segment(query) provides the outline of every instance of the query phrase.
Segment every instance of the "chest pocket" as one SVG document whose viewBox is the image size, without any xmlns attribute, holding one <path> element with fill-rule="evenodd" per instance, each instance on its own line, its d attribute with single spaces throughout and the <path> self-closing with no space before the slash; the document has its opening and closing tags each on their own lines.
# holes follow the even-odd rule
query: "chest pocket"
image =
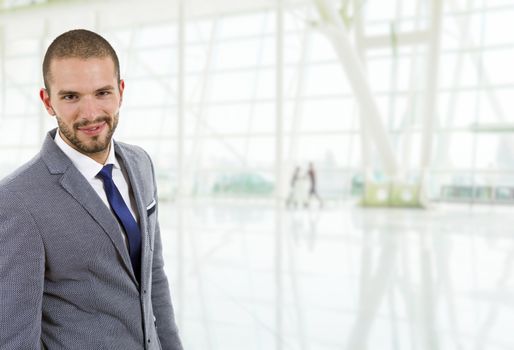
<svg viewBox="0 0 514 350">
<path fill-rule="evenodd" d="M 148 241 L 150 250 L 153 251 L 154 247 L 155 233 L 157 221 L 157 211 L 156 213 L 157 205 L 155 199 L 151 199 L 153 200 L 146 206 L 147 223 L 147 233 L 149 237 Z"/>
</svg>

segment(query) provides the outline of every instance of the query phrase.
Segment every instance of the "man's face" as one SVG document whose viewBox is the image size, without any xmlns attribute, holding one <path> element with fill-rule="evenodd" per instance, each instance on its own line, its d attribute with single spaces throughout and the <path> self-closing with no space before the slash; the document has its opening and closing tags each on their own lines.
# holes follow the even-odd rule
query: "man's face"
<svg viewBox="0 0 514 350">
<path fill-rule="evenodd" d="M 112 136 L 117 126 L 124 87 L 124 81 L 118 83 L 113 61 L 109 56 L 105 58 L 90 58 L 86 59 L 72 58 L 55 59 L 50 63 L 49 91 L 41 89 L 40 96 L 49 114 L 55 116 L 62 136 L 67 143 L 80 152 L 94 158 L 98 155 L 107 153 Z"/>
</svg>

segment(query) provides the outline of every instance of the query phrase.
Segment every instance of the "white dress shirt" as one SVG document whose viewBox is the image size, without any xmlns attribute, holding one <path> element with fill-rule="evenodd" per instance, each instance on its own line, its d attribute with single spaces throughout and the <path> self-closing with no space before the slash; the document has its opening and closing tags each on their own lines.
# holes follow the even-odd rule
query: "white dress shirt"
<svg viewBox="0 0 514 350">
<path fill-rule="evenodd" d="M 105 164 L 101 164 L 89 157 L 77 151 L 65 142 L 58 131 L 54 139 L 58 147 L 67 155 L 74 165 L 90 184 L 105 204 L 111 211 L 115 215 L 110 206 L 106 195 L 102 180 L 96 177 L 105 165 L 109 164 L 113 164 L 113 168 L 112 177 L 115 184 L 123 198 L 128 207 L 136 221 L 139 222 L 137 207 L 130 187 L 127 173 L 120 165 L 115 155 L 113 140 L 111 140 L 109 154 Z M 125 234 L 122 234 L 126 244 L 128 243 Z"/>
</svg>

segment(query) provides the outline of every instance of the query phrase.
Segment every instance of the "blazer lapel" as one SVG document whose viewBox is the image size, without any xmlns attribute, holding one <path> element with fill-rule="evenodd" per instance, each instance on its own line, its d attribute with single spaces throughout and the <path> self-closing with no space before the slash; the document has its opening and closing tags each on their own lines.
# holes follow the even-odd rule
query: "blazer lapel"
<svg viewBox="0 0 514 350">
<path fill-rule="evenodd" d="M 145 248 L 147 246 L 149 238 L 147 232 L 147 218 L 146 203 L 144 202 L 143 195 L 144 188 L 141 175 L 139 173 L 137 167 L 137 160 L 132 158 L 129 153 L 124 150 L 122 146 L 114 142 L 115 148 L 115 152 L 120 158 L 123 164 L 122 165 L 126 171 L 129 178 L 130 185 L 136 204 L 139 216 L 139 224 L 142 242 L 141 243 L 141 273 L 142 271 L 141 281 L 147 276 L 142 272 L 146 271 L 147 262 L 145 258 L 147 251 Z"/>
<path fill-rule="evenodd" d="M 48 133 L 42 149 L 41 154 L 50 172 L 54 174 L 62 174 L 60 181 L 61 186 L 81 205 L 102 228 L 109 237 L 122 259 L 133 281 L 138 284 L 132 269 L 129 255 L 121 234 L 122 234 L 120 227 L 116 219 L 89 183 L 75 167 L 64 153 L 59 149 L 54 140 L 56 128 Z"/>
<path fill-rule="evenodd" d="M 70 167 L 66 173 L 64 173 L 60 180 L 62 187 L 75 199 L 79 202 L 82 206 L 103 229 L 109 237 L 122 259 L 133 280 L 137 283 L 132 270 L 129 254 L 122 237 L 122 232 L 116 219 L 88 182 L 75 167 Z"/>
</svg>

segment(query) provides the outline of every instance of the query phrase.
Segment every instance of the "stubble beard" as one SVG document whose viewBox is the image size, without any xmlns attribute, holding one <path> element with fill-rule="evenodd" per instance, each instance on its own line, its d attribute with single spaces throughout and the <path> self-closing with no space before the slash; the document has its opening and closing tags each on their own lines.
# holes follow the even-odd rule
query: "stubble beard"
<svg viewBox="0 0 514 350">
<path fill-rule="evenodd" d="M 112 117 L 105 116 L 99 117 L 92 121 L 75 123 L 71 129 L 63 122 L 60 117 L 56 116 L 57 123 L 60 131 L 67 140 L 72 144 L 75 149 L 84 154 L 94 154 L 102 152 L 108 149 L 113 135 L 117 126 L 119 118 L 119 112 Z M 78 128 L 93 124 L 100 123 L 105 122 L 108 129 L 105 138 L 100 135 L 88 138 L 87 143 L 79 139 L 77 135 L 78 131 Z"/>
</svg>

